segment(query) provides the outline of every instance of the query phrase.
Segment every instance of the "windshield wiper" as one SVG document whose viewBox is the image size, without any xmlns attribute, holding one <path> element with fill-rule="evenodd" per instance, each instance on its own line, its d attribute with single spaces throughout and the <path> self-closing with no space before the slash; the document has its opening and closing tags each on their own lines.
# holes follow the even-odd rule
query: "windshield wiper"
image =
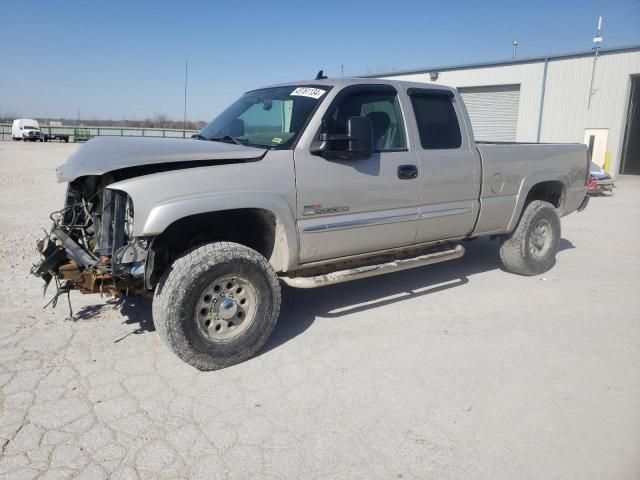
<svg viewBox="0 0 640 480">
<path fill-rule="evenodd" d="M 203 140 L 207 140 L 207 138 L 202 135 L 198 133 L 191 135 L 192 140 L 193 139 Z"/>
<path fill-rule="evenodd" d="M 229 143 L 234 143 L 238 145 L 244 145 L 244 144 L 234 137 L 233 137 L 229 135 L 223 135 L 225 136 L 209 138 L 211 139 L 208 140 L 215 141 Z"/>
</svg>

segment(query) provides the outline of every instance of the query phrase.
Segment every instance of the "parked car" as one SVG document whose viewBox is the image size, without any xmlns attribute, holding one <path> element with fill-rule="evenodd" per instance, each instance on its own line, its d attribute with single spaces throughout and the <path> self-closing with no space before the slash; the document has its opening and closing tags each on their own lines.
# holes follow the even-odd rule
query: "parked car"
<svg viewBox="0 0 640 480">
<path fill-rule="evenodd" d="M 68 143 L 69 141 L 69 134 L 51 133 L 52 132 L 44 134 L 44 140 L 45 142 L 49 142 L 54 140 L 58 140 L 59 142 L 63 142 Z"/>
<path fill-rule="evenodd" d="M 225 367 L 248 359 L 266 343 L 280 314 L 281 283 L 300 288 L 313 288 L 460 258 L 465 253 L 460 241 L 481 236 L 498 237 L 500 257 L 506 270 L 523 275 L 537 275 L 554 266 L 561 233 L 560 217 L 586 207 L 590 163 L 586 146 L 579 144 L 507 144 L 475 142 L 469 117 L 459 92 L 452 88 L 391 80 L 343 79 L 288 83 L 247 92 L 196 135 L 196 139 L 95 138 L 78 149 L 57 171 L 58 181 L 69 183 L 64 207 L 57 213 L 50 233 L 37 244 L 43 258 L 31 271 L 48 282 L 55 278 L 59 294 L 74 288 L 84 292 L 153 295 L 153 319 L 160 336 L 179 358 L 204 371 Z"/>
<path fill-rule="evenodd" d="M 613 192 L 614 186 L 614 180 L 602 167 L 592 162 L 590 172 L 590 177 L 588 185 L 588 194 L 600 194 L 606 192 Z"/>
<path fill-rule="evenodd" d="M 37 141 L 42 141 L 43 139 L 39 125 L 37 121 L 32 119 L 14 119 L 12 126 L 12 140 Z"/>
</svg>

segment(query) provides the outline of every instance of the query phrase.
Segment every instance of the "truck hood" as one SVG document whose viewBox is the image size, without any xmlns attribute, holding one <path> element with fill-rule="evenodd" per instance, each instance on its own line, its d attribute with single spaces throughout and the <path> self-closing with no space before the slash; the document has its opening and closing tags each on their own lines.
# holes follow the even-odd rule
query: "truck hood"
<svg viewBox="0 0 640 480">
<path fill-rule="evenodd" d="M 227 143 L 189 139 L 104 137 L 98 137 L 89 141 L 70 156 L 66 163 L 56 169 L 58 182 L 69 182 L 83 176 L 99 175 L 127 168 L 158 164 L 178 164 L 176 168 L 184 168 L 186 162 L 199 162 L 198 165 L 208 161 L 212 164 L 227 161 L 258 160 L 266 153 L 266 149 L 257 148 Z"/>
</svg>

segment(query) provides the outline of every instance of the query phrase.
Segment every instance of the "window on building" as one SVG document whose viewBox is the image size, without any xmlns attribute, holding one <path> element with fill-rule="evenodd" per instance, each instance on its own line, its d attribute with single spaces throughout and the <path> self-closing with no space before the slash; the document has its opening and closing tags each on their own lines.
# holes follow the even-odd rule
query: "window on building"
<svg viewBox="0 0 640 480">
<path fill-rule="evenodd" d="M 421 145 L 423 149 L 456 149 L 460 147 L 462 143 L 461 131 L 451 98 L 447 95 L 440 94 L 420 93 L 415 93 L 411 95 L 411 100 L 415 114 L 418 128 Z"/>
</svg>

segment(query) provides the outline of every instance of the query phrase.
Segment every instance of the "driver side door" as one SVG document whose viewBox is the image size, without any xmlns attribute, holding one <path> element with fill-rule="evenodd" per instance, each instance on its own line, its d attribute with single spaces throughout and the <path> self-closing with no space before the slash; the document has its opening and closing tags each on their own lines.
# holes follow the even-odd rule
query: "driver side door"
<svg viewBox="0 0 640 480">
<path fill-rule="evenodd" d="M 419 164 L 416 152 L 409 148 L 410 133 L 407 128 L 397 91 L 392 85 L 358 85 L 345 88 L 337 94 L 323 118 L 324 133 L 341 134 L 346 132 L 346 122 L 350 116 L 367 116 L 372 120 L 374 151 L 370 158 L 355 160 L 330 160 L 310 153 L 309 145 L 299 145 L 294 152 L 297 194 L 297 226 L 300 245 L 299 263 L 307 263 L 377 251 L 412 244 L 416 237 L 419 218 Z"/>
</svg>

